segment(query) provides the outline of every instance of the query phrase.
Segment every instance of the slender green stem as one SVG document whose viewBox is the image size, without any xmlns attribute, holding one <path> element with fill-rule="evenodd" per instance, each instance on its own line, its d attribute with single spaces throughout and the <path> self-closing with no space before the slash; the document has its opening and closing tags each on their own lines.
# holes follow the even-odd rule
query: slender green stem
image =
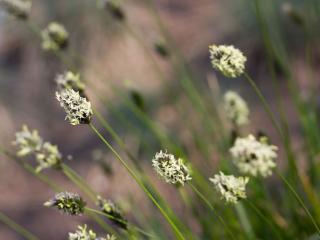
<svg viewBox="0 0 320 240">
<path fill-rule="evenodd" d="M 267 218 L 265 214 L 261 212 L 257 206 L 255 206 L 255 204 L 248 199 L 245 199 L 246 201 L 252 209 L 256 212 L 258 216 L 270 226 L 274 232 L 274 233 L 278 239 L 282 239 L 281 236 L 281 235 L 277 229 L 277 227 Z"/>
<path fill-rule="evenodd" d="M 97 195 L 83 179 L 71 168 L 67 165 L 63 163 L 62 166 L 62 170 L 65 175 L 76 185 L 94 202 L 98 201 L 97 200 Z"/>
<path fill-rule="evenodd" d="M 285 184 L 292 193 L 296 199 L 302 207 L 307 215 L 310 219 L 312 222 L 314 226 L 317 231 L 317 233 L 320 237 L 320 229 L 316 221 L 308 209 L 299 195 L 292 186 L 285 178 L 280 172 L 276 171 L 277 174 Z"/>
<path fill-rule="evenodd" d="M 84 209 L 88 212 L 91 212 L 104 216 L 113 221 L 120 223 L 127 224 L 127 222 L 126 222 L 121 219 L 116 218 L 113 216 L 104 212 L 91 208 L 87 207 Z M 158 238 L 152 234 L 151 234 L 136 226 L 130 225 L 134 230 L 148 237 L 153 238 Z"/>
<path fill-rule="evenodd" d="M 218 219 L 224 227 L 228 233 L 230 235 L 231 239 L 236 240 L 236 238 L 233 234 L 231 230 L 230 230 L 228 226 L 225 222 L 224 220 L 218 213 L 215 209 L 214 207 L 208 199 L 198 190 L 196 186 L 195 186 L 191 183 L 189 183 L 189 185 L 192 189 L 198 196 L 210 209 L 213 213 Z"/>
<path fill-rule="evenodd" d="M 280 136 L 283 141 L 283 139 L 284 137 L 281 129 L 270 107 L 265 98 L 256 84 L 252 79 L 247 73 L 243 73 L 245 78 L 252 87 L 255 92 L 262 103 L 265 110 L 269 117 L 272 122 L 273 125 L 277 132 Z"/>
<path fill-rule="evenodd" d="M 248 217 L 244 207 L 241 202 L 239 202 L 234 205 L 235 209 L 239 217 L 239 219 L 241 223 L 248 238 L 249 239 L 254 240 L 252 239 L 256 239 L 251 223 Z"/>
<path fill-rule="evenodd" d="M 8 226 L 16 232 L 18 233 L 26 239 L 29 240 L 41 240 L 32 233 L 23 227 L 7 216 L 4 213 L 0 212 L 0 221 L 2 222 Z"/>
<path fill-rule="evenodd" d="M 93 131 L 103 142 L 112 152 L 114 154 L 121 164 L 123 166 L 142 189 L 150 199 L 157 207 L 168 222 L 173 229 L 178 239 L 185 239 L 183 235 L 180 231 L 176 225 L 171 219 L 167 213 L 166 213 L 162 207 L 144 185 L 142 181 L 139 178 L 134 171 L 121 157 L 117 152 L 111 145 L 100 133 L 91 122 L 90 126 Z"/>
</svg>

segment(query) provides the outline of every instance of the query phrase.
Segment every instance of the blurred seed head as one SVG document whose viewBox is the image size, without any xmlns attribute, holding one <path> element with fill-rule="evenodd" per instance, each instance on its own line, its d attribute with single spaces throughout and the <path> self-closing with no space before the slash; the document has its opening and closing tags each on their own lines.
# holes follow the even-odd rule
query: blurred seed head
<svg viewBox="0 0 320 240">
<path fill-rule="evenodd" d="M 110 220 L 118 226 L 124 229 L 127 229 L 128 227 L 128 223 L 126 219 L 124 218 L 123 214 L 116 204 L 109 200 L 104 199 L 99 196 L 98 195 L 98 200 L 97 204 L 101 210 L 103 212 L 109 215 L 110 215 L 109 221 Z"/>
<path fill-rule="evenodd" d="M 161 57 L 165 58 L 169 56 L 170 56 L 170 51 L 167 45 L 167 44 L 164 39 L 158 39 L 154 44 L 154 48 L 157 54 L 158 53 Z"/>
<path fill-rule="evenodd" d="M 219 46 L 215 45 L 210 45 L 209 48 L 210 55 L 211 61 L 213 68 L 217 70 L 227 77 L 234 78 L 241 76 L 244 72 L 247 59 L 240 50 L 237 49 L 232 46 L 220 45 Z"/>
<path fill-rule="evenodd" d="M 288 2 L 284 2 L 282 5 L 282 12 L 294 23 L 300 26 L 304 25 L 305 21 L 304 22 L 304 18 L 300 12 L 295 8 L 294 8 L 292 4 Z"/>
<path fill-rule="evenodd" d="M 26 125 L 23 124 L 22 131 L 16 133 L 16 140 L 12 143 L 18 148 L 17 155 L 19 157 L 24 157 L 28 155 L 34 155 L 38 165 L 36 168 L 36 171 L 39 172 L 44 169 L 49 168 L 59 168 L 61 165 L 62 156 L 58 149 L 58 147 L 48 142 L 43 142 L 43 139 L 39 135 L 37 131 L 35 130 L 30 131 Z"/>
<path fill-rule="evenodd" d="M 31 10 L 32 4 L 33 3 L 29 0 L 0 0 L 0 7 L 2 8 L 9 14 L 20 20 L 26 20 L 29 16 Z"/>
<path fill-rule="evenodd" d="M 187 166 L 184 164 L 182 159 L 177 159 L 171 154 L 166 153 L 166 152 L 161 151 L 157 153 L 156 153 L 155 157 L 152 160 L 152 164 L 155 170 L 158 174 L 165 182 L 173 184 L 179 184 L 184 185 L 186 182 L 191 180 L 190 172 Z"/>
<path fill-rule="evenodd" d="M 59 91 L 66 89 L 72 89 L 79 92 L 80 93 L 84 91 L 85 87 L 85 85 L 81 79 L 80 74 L 72 72 L 73 71 L 66 71 L 66 72 L 62 74 L 58 74 L 55 79 L 56 83 L 57 83 L 57 87 Z"/>
<path fill-rule="evenodd" d="M 96 234 L 93 230 L 89 229 L 87 229 L 87 225 L 82 225 L 84 226 L 78 226 L 78 228 L 75 233 L 69 233 L 69 235 L 68 240 L 96 240 Z"/>
<path fill-rule="evenodd" d="M 60 102 L 60 106 L 63 107 L 66 113 L 66 118 L 64 119 L 68 120 L 71 125 L 85 124 L 89 124 L 91 120 L 93 113 L 93 111 L 91 107 L 91 103 L 85 98 L 80 96 L 79 92 L 76 91 L 72 89 L 66 89 L 59 92 L 56 92 L 56 97 L 59 102 Z"/>
<path fill-rule="evenodd" d="M 121 21 L 125 20 L 125 16 L 126 17 L 121 5 L 121 1 L 119 0 L 98 0 L 97 3 L 98 7 L 105 10 L 114 18 L 120 21 Z"/>
<path fill-rule="evenodd" d="M 260 138 L 258 141 L 252 134 L 247 137 L 243 138 L 237 138 L 234 145 L 230 150 L 234 163 L 240 172 L 244 174 L 248 174 L 254 176 L 259 176 L 266 177 L 271 175 L 273 170 L 276 166 L 275 160 L 277 157 L 277 147 L 272 145 L 268 145 L 268 140 L 265 138 Z"/>
<path fill-rule="evenodd" d="M 37 130 L 34 130 L 30 131 L 27 125 L 23 125 L 21 131 L 16 133 L 16 139 L 13 143 L 18 149 L 17 153 L 16 153 L 18 157 L 23 157 L 32 154 L 41 150 L 43 142 L 42 138 L 39 135 Z"/>
<path fill-rule="evenodd" d="M 107 234 L 106 238 L 102 237 L 97 237 L 97 234 L 92 230 L 87 228 L 87 225 L 82 225 L 84 226 L 78 226 L 78 228 L 75 233 L 69 233 L 69 235 L 68 240 L 116 240 L 116 236 L 112 235 Z"/>
<path fill-rule="evenodd" d="M 61 192 L 54 195 L 56 196 L 43 204 L 45 205 L 43 206 L 56 208 L 65 214 L 74 216 L 76 215 L 80 215 L 84 212 L 86 204 L 82 198 L 77 194 L 68 192 Z"/>
<path fill-rule="evenodd" d="M 60 152 L 59 151 L 57 146 L 50 143 L 50 142 L 46 142 L 42 145 L 41 152 L 40 150 L 37 154 L 36 152 L 36 159 L 38 163 L 36 170 L 38 172 L 42 171 L 43 169 L 52 168 L 58 168 L 61 166 L 62 156 Z"/>
<path fill-rule="evenodd" d="M 221 173 L 214 175 L 214 177 L 209 179 L 214 185 L 216 190 L 227 203 L 237 203 L 240 199 L 244 199 L 247 197 L 246 194 L 246 184 L 248 183 L 249 179 L 248 177 L 236 177 L 232 175 L 226 175 L 225 176 L 223 172 L 219 172 Z"/>
<path fill-rule="evenodd" d="M 69 34 L 65 28 L 64 26 L 59 23 L 55 22 L 51 22 L 41 33 L 42 39 L 42 48 L 45 50 L 57 51 L 65 49 L 67 47 L 69 38 Z"/>
<path fill-rule="evenodd" d="M 223 99 L 224 101 L 224 108 L 228 117 L 235 125 L 239 126 L 244 125 L 249 123 L 249 109 L 246 102 L 244 100 L 240 95 L 233 91 L 227 91 L 224 95 Z"/>
</svg>

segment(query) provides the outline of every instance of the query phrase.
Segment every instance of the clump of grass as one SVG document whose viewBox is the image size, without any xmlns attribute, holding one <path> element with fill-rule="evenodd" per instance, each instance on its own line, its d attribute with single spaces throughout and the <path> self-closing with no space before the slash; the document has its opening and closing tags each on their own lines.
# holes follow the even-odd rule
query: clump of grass
<svg viewBox="0 0 320 240">
<path fill-rule="evenodd" d="M 0 4 L 9 14 L 31 26 L 45 50 L 54 54 L 69 71 L 56 75 L 56 98 L 66 114 L 66 120 L 75 127 L 87 126 L 131 177 L 161 215 L 152 214 L 150 219 L 145 218 L 138 208 L 145 203 L 132 204 L 130 214 L 124 214 L 113 201 L 103 198 L 72 168 L 67 164 L 57 146 L 43 140 L 37 130 L 31 130 L 25 125 L 16 134 L 14 145 L 17 149 L 14 155 L 4 146 L 0 146 L 0 152 L 20 165 L 54 190 L 57 194 L 43 205 L 55 208 L 71 216 L 88 215 L 105 233 L 100 236 L 85 225 L 79 225 L 75 231 L 69 233 L 69 239 L 107 240 L 124 239 L 265 239 L 310 239 L 315 236 L 320 237 L 320 206 L 317 194 L 319 190 L 318 184 L 299 165 L 292 143 L 285 114 L 281 112 L 280 119 L 272 108 L 254 79 L 247 72 L 246 67 L 252 60 L 232 45 L 209 45 L 210 60 L 214 70 L 224 77 L 237 81 L 244 78 L 254 91 L 277 133 L 282 145 L 274 146 L 270 137 L 253 135 L 251 130 L 262 126 L 252 126 L 254 112 L 246 101 L 235 91 L 227 90 L 224 95 L 212 102 L 209 93 L 198 84 L 189 70 L 188 65 L 165 27 L 152 0 L 143 1 L 160 30 L 160 40 L 150 48 L 127 20 L 126 6 L 118 0 L 98 0 L 98 7 L 106 11 L 108 18 L 137 42 L 161 79 L 167 82 L 166 76 L 151 52 L 155 51 L 172 66 L 172 70 L 179 78 L 179 93 L 165 100 L 176 111 L 179 122 L 177 128 L 183 129 L 189 137 L 188 141 L 180 136 L 175 129 L 167 130 L 153 118 L 148 108 L 152 100 L 142 97 L 140 91 L 128 92 L 105 81 L 104 83 L 120 96 L 126 111 L 133 115 L 129 119 L 122 109 L 113 108 L 100 90 L 90 82 L 85 83 L 81 78 L 81 68 L 74 67 L 78 56 L 62 50 L 73 46 L 70 40 L 72 36 L 61 23 L 52 22 L 40 32 L 30 18 L 31 1 L 0 0 Z M 277 52 L 258 0 L 253 2 L 267 51 L 267 61 L 274 81 L 277 77 L 273 62 L 280 64 L 289 80 L 288 85 L 305 133 L 305 142 L 312 161 L 308 162 L 315 178 L 319 171 L 314 161 L 319 151 L 319 130 L 316 126 L 319 114 L 314 98 L 310 99 L 312 106 L 307 108 L 296 88 L 295 77 L 287 58 Z M 119 131 L 94 105 L 90 100 L 96 97 L 122 122 L 121 130 L 127 127 L 132 135 L 141 142 L 140 151 L 134 151 L 127 145 Z M 52 178 L 41 172 L 45 169 L 54 169 L 64 174 L 84 195 L 68 192 Z M 298 25 L 304 28 L 309 38 L 308 19 L 289 3 L 282 6 L 283 13 Z M 152 180 L 150 174 L 159 176 L 176 195 L 171 197 L 180 205 L 184 212 L 178 212 L 158 187 L 157 180 Z M 33 234 L 1 213 L 0 220 L 29 240 L 38 239 Z M 281 155 L 277 151 L 284 151 L 289 165 L 280 169 Z M 36 161 L 36 166 L 27 162 L 26 157 L 33 157 Z M 267 177 L 273 179 L 275 185 L 270 186 Z M 150 173 L 144 169 L 153 167 L 155 171 Z M 141 125 L 148 136 L 141 135 Z M 212 161 L 213 156 L 219 160 L 219 165 Z M 157 149 L 169 149 L 158 152 L 152 157 Z M 98 209 L 88 207 L 94 203 Z M 309 41 L 306 53 L 310 53 Z M 141 162 L 141 158 L 146 158 L 148 162 Z"/>
</svg>

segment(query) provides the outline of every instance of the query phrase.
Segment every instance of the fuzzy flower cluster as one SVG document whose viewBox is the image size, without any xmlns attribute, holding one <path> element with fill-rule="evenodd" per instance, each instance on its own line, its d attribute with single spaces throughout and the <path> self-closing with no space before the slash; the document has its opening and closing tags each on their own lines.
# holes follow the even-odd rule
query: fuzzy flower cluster
<svg viewBox="0 0 320 240">
<path fill-rule="evenodd" d="M 83 92 L 85 88 L 85 84 L 81 81 L 80 74 L 75 73 L 71 71 L 68 71 L 62 74 L 58 74 L 55 79 L 56 83 L 57 83 L 57 87 L 59 91 L 66 89 L 72 89 L 76 91 Z"/>
<path fill-rule="evenodd" d="M 209 48 L 210 55 L 211 61 L 213 68 L 221 72 L 224 76 L 232 78 L 234 78 L 238 77 L 244 73 L 245 68 L 246 58 L 241 51 L 237 49 L 232 46 L 220 45 L 219 46 L 215 45 L 210 45 Z"/>
<path fill-rule="evenodd" d="M 66 48 L 68 44 L 69 34 L 63 25 L 60 24 L 56 22 L 52 22 L 41 32 L 42 40 L 42 48 L 45 50 L 57 51 Z"/>
<path fill-rule="evenodd" d="M 105 10 L 109 12 L 112 17 L 116 19 L 121 21 L 125 19 L 125 14 L 123 10 L 121 5 L 121 1 L 119 0 L 98 0 L 97 3 L 98 7 Z"/>
<path fill-rule="evenodd" d="M 108 234 L 106 238 L 102 237 L 97 237 L 97 235 L 93 230 L 89 229 L 87 229 L 87 225 L 82 225 L 84 226 L 78 226 L 78 228 L 75 233 L 69 233 L 69 235 L 68 240 L 116 240 L 116 238 L 114 235 L 110 235 Z"/>
<path fill-rule="evenodd" d="M 247 124 L 249 121 L 248 117 L 249 115 L 249 109 L 246 102 L 243 99 L 240 95 L 233 91 L 227 91 L 224 95 L 223 99 L 224 101 L 224 108 L 228 117 L 235 125 L 239 126 Z"/>
<path fill-rule="evenodd" d="M 97 204 L 101 210 L 103 212 L 110 216 L 109 219 L 110 220 L 114 223 L 120 227 L 124 229 L 127 229 L 128 225 L 128 223 L 126 219 L 124 217 L 122 213 L 115 203 L 114 203 L 110 200 L 103 199 L 99 195 Z"/>
<path fill-rule="evenodd" d="M 13 143 L 18 149 L 16 153 L 18 157 L 24 157 L 28 155 L 34 155 L 38 164 L 35 171 L 39 172 L 44 169 L 53 167 L 54 168 L 59 168 L 61 163 L 62 157 L 61 153 L 59 151 L 57 146 L 52 144 L 49 142 L 44 142 L 42 138 L 41 138 L 36 130 L 30 131 L 26 125 L 23 125 L 21 131 L 16 133 L 16 139 Z"/>
<path fill-rule="evenodd" d="M 277 147 L 272 145 L 268 144 L 265 138 L 260 138 L 262 139 L 258 140 L 252 135 L 247 136 L 249 137 L 241 138 L 237 138 L 233 146 L 230 150 L 233 160 L 234 164 L 236 165 L 240 172 L 244 174 L 248 174 L 254 176 L 259 176 L 266 177 L 272 174 L 272 169 L 276 167 L 275 159 L 277 158 Z"/>
<path fill-rule="evenodd" d="M 209 179 L 214 185 L 216 190 L 227 203 L 236 203 L 241 199 L 245 199 L 246 197 L 246 193 L 245 189 L 247 184 L 249 180 L 249 178 L 245 177 L 236 177 L 232 175 L 226 175 L 225 176 L 223 172 L 220 172 L 220 174 L 216 174 L 213 178 L 209 178 Z"/>
<path fill-rule="evenodd" d="M 91 120 L 92 114 L 93 116 L 93 111 L 91 107 L 91 103 L 85 98 L 80 96 L 79 92 L 72 89 L 65 89 L 58 92 L 56 92 L 56 97 L 59 102 L 60 102 L 60 106 L 63 107 L 66 113 L 66 118 L 70 123 L 72 125 L 85 124 L 89 124 Z"/>
<path fill-rule="evenodd" d="M 81 215 L 84 211 L 86 204 L 84 200 L 77 194 L 68 192 L 61 192 L 56 194 L 53 198 L 44 203 L 44 206 L 49 207 L 54 207 L 66 214 L 74 216 L 75 215 Z"/>
<path fill-rule="evenodd" d="M 29 15 L 31 10 L 32 2 L 29 0 L 0 0 L 0 7 L 1 7 L 9 14 L 13 16 L 18 19 L 23 20 L 27 19 Z"/>
<path fill-rule="evenodd" d="M 161 178 L 165 180 L 167 183 L 184 185 L 184 183 L 192 179 L 190 175 L 190 172 L 188 168 L 184 163 L 182 159 L 177 159 L 171 154 L 166 153 L 166 152 L 161 151 L 157 153 L 152 161 L 152 164 L 154 168 Z"/>
</svg>

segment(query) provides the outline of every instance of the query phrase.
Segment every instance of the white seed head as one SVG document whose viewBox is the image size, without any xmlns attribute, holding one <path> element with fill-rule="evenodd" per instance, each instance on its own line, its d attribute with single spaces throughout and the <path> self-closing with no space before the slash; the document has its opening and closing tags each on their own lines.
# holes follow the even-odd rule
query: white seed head
<svg viewBox="0 0 320 240">
<path fill-rule="evenodd" d="M 55 81 L 56 81 L 58 90 L 60 91 L 64 89 L 72 89 L 76 91 L 82 92 L 85 88 L 85 84 L 81 81 L 80 74 L 75 73 L 71 71 L 67 71 L 66 73 L 60 74 L 57 75 Z"/>
<path fill-rule="evenodd" d="M 69 34 L 63 25 L 60 24 L 56 22 L 52 22 L 41 32 L 42 40 L 42 47 L 44 50 L 48 50 L 57 51 L 63 49 L 67 46 L 68 42 Z"/>
<path fill-rule="evenodd" d="M 87 225 L 82 225 L 84 226 L 78 226 L 78 228 L 75 233 L 69 233 L 69 235 L 68 240 L 96 240 L 96 234 L 93 230 L 89 229 L 87 229 Z"/>
<path fill-rule="evenodd" d="M 255 176 L 259 176 L 266 177 L 272 174 L 272 170 L 276 167 L 275 159 L 277 158 L 277 146 L 269 145 L 266 140 L 262 138 L 258 141 L 252 134 L 247 137 L 243 138 L 237 138 L 233 146 L 230 150 L 234 163 L 241 173 L 250 175 Z"/>
<path fill-rule="evenodd" d="M 18 19 L 22 20 L 26 20 L 30 14 L 32 3 L 30 0 L 0 0 L 0 7 L 4 9 L 7 13 L 13 16 Z"/>
<path fill-rule="evenodd" d="M 171 154 L 166 153 L 166 152 L 161 151 L 157 153 L 156 154 L 152 161 L 152 164 L 154 168 L 161 178 L 167 182 L 167 183 L 184 185 L 184 183 L 192 179 L 190 175 L 190 172 L 187 166 L 184 164 L 182 159 L 177 159 Z"/>
<path fill-rule="evenodd" d="M 236 203 L 241 199 L 245 199 L 246 197 L 246 184 L 248 183 L 249 179 L 248 177 L 236 177 L 232 175 L 226 175 L 225 176 L 223 172 L 219 172 L 221 173 L 214 175 L 214 177 L 209 179 L 214 185 L 216 190 L 227 203 Z"/>
<path fill-rule="evenodd" d="M 60 167 L 62 156 L 60 152 L 59 151 L 57 146 L 50 143 L 51 142 L 46 142 L 42 145 L 41 152 L 40 150 L 37 154 L 36 152 L 36 159 L 38 163 L 38 165 L 36 169 L 37 172 L 39 172 L 44 169 L 51 168 L 56 168 Z"/>
<path fill-rule="evenodd" d="M 67 120 L 73 125 L 83 124 L 87 124 L 90 123 L 93 112 L 91 107 L 91 103 L 85 98 L 80 96 L 79 92 L 75 91 L 72 89 L 66 89 L 59 92 L 56 92 L 56 97 L 57 99 L 60 103 L 61 107 L 63 107 L 66 113 L 66 120 Z"/>
<path fill-rule="evenodd" d="M 16 133 L 16 140 L 12 143 L 18 148 L 17 155 L 19 157 L 23 157 L 32 154 L 41 150 L 43 142 L 42 138 L 39 135 L 37 130 L 34 130 L 30 131 L 28 127 L 24 124 L 21 131 Z"/>
<path fill-rule="evenodd" d="M 19 157 L 24 157 L 28 155 L 33 155 L 35 158 L 38 164 L 35 171 L 39 172 L 44 169 L 49 168 L 59 168 L 61 163 L 62 157 L 61 153 L 59 151 L 57 146 L 52 144 L 49 142 L 43 142 L 43 140 L 38 134 L 37 130 L 30 131 L 26 125 L 23 124 L 22 131 L 16 133 L 16 140 L 12 143 L 18 148 L 17 155 Z"/>
<path fill-rule="evenodd" d="M 68 240 L 116 240 L 116 236 L 112 235 L 107 234 L 106 238 L 102 237 L 97 237 L 97 234 L 92 230 L 87 228 L 87 225 L 82 225 L 84 226 L 78 226 L 78 228 L 75 233 L 69 233 L 69 235 Z"/>
<path fill-rule="evenodd" d="M 243 99 L 240 95 L 233 91 L 227 91 L 224 96 L 223 101 L 224 99 L 224 108 L 228 117 L 232 122 L 238 126 L 244 125 L 248 123 L 249 121 L 248 116 L 249 118 L 249 109 L 246 102 Z"/>
<path fill-rule="evenodd" d="M 210 45 L 209 48 L 210 55 L 211 61 L 213 68 L 219 71 L 224 75 L 227 77 L 234 78 L 238 77 L 244 73 L 245 68 L 246 58 L 241 51 L 237 49 L 232 46 L 220 45 L 219 46 L 215 45 Z"/>
<path fill-rule="evenodd" d="M 74 193 L 68 192 L 61 192 L 56 194 L 53 198 L 44 203 L 44 206 L 56 208 L 62 212 L 68 215 L 74 216 L 83 214 L 85 209 L 86 203 L 79 195 Z"/>
</svg>

